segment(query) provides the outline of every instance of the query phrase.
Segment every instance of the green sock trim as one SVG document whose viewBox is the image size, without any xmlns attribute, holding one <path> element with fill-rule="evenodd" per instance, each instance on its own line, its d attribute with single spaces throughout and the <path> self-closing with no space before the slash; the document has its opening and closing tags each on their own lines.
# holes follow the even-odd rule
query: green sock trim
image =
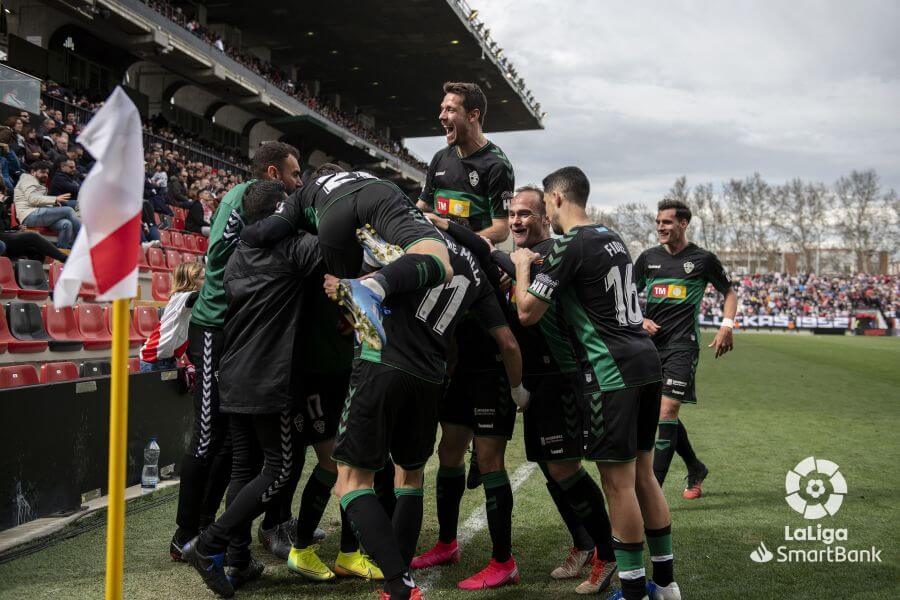
<svg viewBox="0 0 900 600">
<path fill-rule="evenodd" d="M 675 425 L 679 424 L 677 419 L 673 420 L 661 420 L 657 423 L 660 425 Z"/>
<path fill-rule="evenodd" d="M 423 488 L 412 488 L 404 487 L 402 488 L 394 488 L 394 492 L 396 497 L 398 498 L 402 496 L 414 496 L 423 497 L 424 493 Z"/>
<path fill-rule="evenodd" d="M 562 487 L 563 490 L 569 490 L 575 485 L 583 478 L 588 475 L 586 470 L 583 468 L 581 468 L 573 475 L 563 480 L 557 483 Z"/>
<path fill-rule="evenodd" d="M 614 551 L 619 572 L 620 571 L 634 571 L 644 568 L 643 555 L 643 550 L 625 550 L 617 548 Z"/>
<path fill-rule="evenodd" d="M 317 464 L 313 469 L 312 476 L 322 483 L 330 488 L 334 486 L 337 478 L 337 473 L 331 472 Z"/>
<path fill-rule="evenodd" d="M 481 479 L 482 484 L 488 489 L 509 485 L 509 480 L 507 472 L 505 469 L 501 469 L 501 470 L 489 473 L 482 474 Z"/>
<path fill-rule="evenodd" d="M 651 556 L 667 556 L 673 554 L 672 535 L 670 533 L 657 537 L 650 537 L 649 535 L 646 537 L 648 549 Z"/>
<path fill-rule="evenodd" d="M 443 263 L 440 258 L 433 254 L 426 254 L 430 257 L 435 261 L 440 272 L 439 282 L 443 282 L 446 276 L 446 270 Z"/>
<path fill-rule="evenodd" d="M 439 466 L 437 474 L 438 477 L 453 478 L 451 477 L 465 476 L 465 465 L 461 465 L 457 467 L 451 467 Z"/>
<path fill-rule="evenodd" d="M 362 489 L 354 490 L 343 495 L 340 500 L 341 507 L 346 511 L 351 503 L 360 497 L 367 495 L 375 495 L 375 492 L 373 488 L 364 488 Z"/>
</svg>

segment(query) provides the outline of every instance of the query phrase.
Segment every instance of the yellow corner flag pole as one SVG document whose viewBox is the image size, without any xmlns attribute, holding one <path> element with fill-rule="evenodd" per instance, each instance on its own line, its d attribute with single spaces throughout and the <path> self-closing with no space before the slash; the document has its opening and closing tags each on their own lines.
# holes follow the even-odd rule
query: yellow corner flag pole
<svg viewBox="0 0 900 600">
<path fill-rule="evenodd" d="M 129 299 L 115 299 L 113 304 L 111 385 L 110 412 L 110 432 L 108 478 L 108 494 L 109 498 L 107 532 L 106 579 L 105 600 L 120 600 L 123 594 L 124 533 L 125 517 L 125 501 L 128 406 L 128 373 Z"/>
</svg>

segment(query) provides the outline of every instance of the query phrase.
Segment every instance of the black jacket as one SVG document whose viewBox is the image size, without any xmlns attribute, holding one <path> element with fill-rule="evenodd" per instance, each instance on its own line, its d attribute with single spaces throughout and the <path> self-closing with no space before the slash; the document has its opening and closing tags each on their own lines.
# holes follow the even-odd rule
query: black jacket
<svg viewBox="0 0 900 600">
<path fill-rule="evenodd" d="M 210 224 L 204 220 L 203 204 L 199 201 L 193 200 L 187 209 L 187 215 L 185 219 L 185 230 L 195 233 L 201 233 L 203 226 L 209 226 Z"/>
<path fill-rule="evenodd" d="M 302 233 L 280 241 L 270 248 L 253 247 L 242 240 L 228 260 L 224 277 L 224 286 L 228 304 L 224 329 L 224 344 L 219 373 L 220 407 L 222 412 L 253 414 L 267 414 L 279 412 L 293 403 L 298 392 L 300 382 L 296 379 L 301 309 L 304 290 L 310 286 L 321 287 L 321 278 L 307 278 L 315 272 L 321 261 L 317 238 L 311 234 Z"/>
<path fill-rule="evenodd" d="M 192 200 L 188 197 L 186 187 L 177 176 L 170 175 L 168 180 L 167 197 L 169 204 L 183 208 L 187 208 Z"/>
<path fill-rule="evenodd" d="M 57 196 L 66 193 L 71 194 L 71 200 L 77 200 L 81 183 L 80 179 L 76 176 L 65 173 L 61 171 L 57 171 L 52 178 L 48 191 L 49 195 Z"/>
</svg>

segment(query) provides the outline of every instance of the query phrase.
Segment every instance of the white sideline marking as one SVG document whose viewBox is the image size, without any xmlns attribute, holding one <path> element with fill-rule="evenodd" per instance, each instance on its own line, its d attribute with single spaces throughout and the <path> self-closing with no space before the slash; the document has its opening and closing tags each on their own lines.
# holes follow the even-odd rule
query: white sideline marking
<svg viewBox="0 0 900 600">
<path fill-rule="evenodd" d="M 487 527 L 486 505 L 483 503 L 475 508 L 459 529 L 457 539 L 460 550 L 478 533 Z M 511 488 L 513 493 L 527 480 L 537 467 L 537 463 L 525 462 L 514 471 L 510 479 Z M 423 592 L 427 591 L 441 575 L 444 567 L 440 566 L 429 568 L 421 578 L 416 578 L 417 585 Z"/>
</svg>

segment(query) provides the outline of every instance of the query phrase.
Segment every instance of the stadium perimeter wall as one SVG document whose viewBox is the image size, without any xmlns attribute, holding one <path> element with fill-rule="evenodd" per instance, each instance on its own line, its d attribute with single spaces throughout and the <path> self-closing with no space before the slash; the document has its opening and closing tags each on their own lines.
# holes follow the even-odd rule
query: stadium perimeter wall
<svg viewBox="0 0 900 600">
<path fill-rule="evenodd" d="M 17 388 L 0 392 L 0 420 L 5 426 L 0 442 L 0 531 L 41 517 L 78 510 L 84 495 L 107 494 L 110 378 L 95 379 Z M 184 391 L 176 371 L 134 374 L 130 375 L 128 428 L 127 485 L 139 484 L 143 462 L 143 451 L 151 436 L 155 436 L 161 448 L 160 469 L 178 464 L 188 445 L 192 424 L 192 398 Z"/>
</svg>

